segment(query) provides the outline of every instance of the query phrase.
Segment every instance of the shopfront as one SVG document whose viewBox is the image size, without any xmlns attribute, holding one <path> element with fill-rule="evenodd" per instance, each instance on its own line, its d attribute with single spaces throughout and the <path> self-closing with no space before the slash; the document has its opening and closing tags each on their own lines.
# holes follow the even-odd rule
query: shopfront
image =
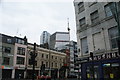
<svg viewBox="0 0 120 80">
<path fill-rule="evenodd" d="M 114 53 L 109 53 L 104 55 L 94 56 L 94 60 L 90 60 L 89 57 L 87 62 L 85 62 L 81 63 L 81 76 L 82 80 L 120 80 L 120 55 L 116 52 Z"/>
</svg>

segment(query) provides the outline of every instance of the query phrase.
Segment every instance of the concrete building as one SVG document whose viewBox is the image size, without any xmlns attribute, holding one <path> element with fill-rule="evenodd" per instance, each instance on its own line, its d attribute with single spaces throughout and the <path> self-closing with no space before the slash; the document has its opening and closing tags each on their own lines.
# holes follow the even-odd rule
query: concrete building
<svg viewBox="0 0 120 80">
<path fill-rule="evenodd" d="M 60 51 L 66 53 L 67 57 L 66 61 L 68 66 L 69 66 L 69 74 L 67 75 L 72 76 L 78 76 L 79 66 L 80 65 L 76 64 L 77 58 L 78 60 L 77 46 L 77 42 L 73 41 L 70 41 L 70 43 L 65 45 L 66 46 L 61 47 L 64 48 Z"/>
<path fill-rule="evenodd" d="M 69 32 L 56 32 L 50 36 L 50 48 L 53 49 L 57 50 L 61 50 L 64 45 L 69 44 Z"/>
<path fill-rule="evenodd" d="M 41 47 L 44 47 L 49 46 L 50 40 L 50 33 L 46 32 L 48 31 L 43 31 L 43 32 L 40 37 L 40 43 Z"/>
<path fill-rule="evenodd" d="M 25 38 L 21 38 L 9 36 L 7 35 L 1 34 L 2 36 L 2 47 L 1 45 L 2 51 L 2 67 L 1 65 L 2 71 L 2 76 L 3 80 L 5 78 L 19 78 L 17 79 L 21 78 L 24 78 L 24 74 L 26 62 L 26 58 L 27 46 L 26 44 L 27 40 L 25 36 Z"/>
<path fill-rule="evenodd" d="M 60 70 L 63 65 L 64 67 L 66 55 L 67 54 L 59 52 L 43 48 L 39 47 L 39 46 L 38 44 L 36 48 L 37 52 L 36 50 L 37 53 L 36 62 L 37 60 L 35 68 L 36 76 L 41 75 L 48 75 L 52 77 L 53 78 L 57 78 L 61 76 L 62 74 L 60 76 L 60 71 L 58 70 Z M 29 78 L 33 77 L 31 76 L 32 74 L 32 66 L 29 61 L 30 61 L 30 57 L 31 57 L 29 53 L 32 51 L 33 51 L 33 46 L 34 48 L 33 44 L 30 44 L 29 42 L 28 47 L 27 62 L 27 73 L 26 77 Z M 42 64 L 45 64 L 45 69 L 43 72 L 41 69 Z"/>
<path fill-rule="evenodd" d="M 106 78 L 110 79 L 111 78 L 119 78 L 118 74 L 120 74 L 120 55 L 118 52 L 118 45 L 117 41 L 118 37 L 118 27 L 114 17 L 111 11 L 110 7 L 111 5 L 113 10 L 115 6 L 113 2 L 80 2 L 76 0 L 74 0 L 75 13 L 76 19 L 77 39 L 79 55 L 79 62 L 77 63 L 81 64 L 81 76 L 82 80 L 85 80 L 89 78 L 94 78 L 98 80 L 103 80 Z M 91 56 L 90 54 L 91 52 Z"/>
</svg>

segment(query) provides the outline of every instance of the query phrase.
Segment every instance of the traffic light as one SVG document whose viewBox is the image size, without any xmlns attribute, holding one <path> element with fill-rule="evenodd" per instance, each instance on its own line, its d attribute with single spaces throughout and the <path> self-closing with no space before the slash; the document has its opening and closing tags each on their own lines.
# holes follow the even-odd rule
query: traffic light
<svg viewBox="0 0 120 80">
<path fill-rule="evenodd" d="M 31 52 L 30 53 L 31 58 L 29 60 L 29 64 L 31 64 L 31 65 L 35 63 L 35 58 L 37 57 L 37 53 L 33 54 L 35 53 Z"/>
<path fill-rule="evenodd" d="M 92 59 L 93 61 L 93 52 L 90 52 L 90 56 Z"/>
<path fill-rule="evenodd" d="M 42 64 L 41 66 L 41 70 L 43 70 L 44 72 L 45 68 L 45 64 Z"/>
</svg>

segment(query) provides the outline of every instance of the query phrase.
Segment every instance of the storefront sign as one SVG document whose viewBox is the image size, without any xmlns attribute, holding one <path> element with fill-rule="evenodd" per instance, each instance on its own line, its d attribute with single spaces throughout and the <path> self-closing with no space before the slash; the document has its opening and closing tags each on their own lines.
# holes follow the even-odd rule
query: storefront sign
<svg viewBox="0 0 120 80">
<path fill-rule="evenodd" d="M 101 54 L 102 55 L 93 56 L 93 60 L 97 60 L 108 59 L 115 58 L 119 57 L 120 59 L 120 54 L 117 52 L 112 52 L 114 53 Z M 82 63 L 90 61 L 92 61 L 92 58 L 91 57 L 87 57 L 85 58 L 81 58 L 76 62 L 78 63 Z"/>
<path fill-rule="evenodd" d="M 107 59 L 118 57 L 120 57 L 120 54 L 117 52 L 113 52 L 115 53 L 109 53 L 96 56 L 93 57 L 93 60 L 96 60 Z M 90 58 L 89 60 L 91 60 Z"/>
</svg>

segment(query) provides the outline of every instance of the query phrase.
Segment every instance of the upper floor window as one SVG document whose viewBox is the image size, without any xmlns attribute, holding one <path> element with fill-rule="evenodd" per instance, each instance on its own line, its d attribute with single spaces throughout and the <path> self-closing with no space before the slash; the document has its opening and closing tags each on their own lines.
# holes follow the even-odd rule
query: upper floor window
<svg viewBox="0 0 120 80">
<path fill-rule="evenodd" d="M 11 53 L 11 48 L 9 47 L 3 47 L 3 52 L 7 53 Z"/>
<path fill-rule="evenodd" d="M 94 12 L 90 14 L 91 20 L 92 25 L 93 24 L 97 22 L 98 22 L 99 19 L 98 10 L 94 11 Z"/>
<path fill-rule="evenodd" d="M 25 48 L 19 47 L 18 46 L 17 54 L 21 55 L 25 55 Z"/>
<path fill-rule="evenodd" d="M 44 58 L 44 54 L 42 54 L 42 58 Z"/>
<path fill-rule="evenodd" d="M 48 55 L 46 55 L 46 59 L 48 59 Z"/>
<path fill-rule="evenodd" d="M 78 5 L 78 13 L 80 13 L 85 10 L 84 5 L 83 1 L 82 3 L 81 1 Z"/>
<path fill-rule="evenodd" d="M 104 39 L 102 37 L 101 32 L 99 32 L 92 35 L 93 39 L 93 42 L 94 50 L 97 50 L 104 49 Z"/>
<path fill-rule="evenodd" d="M 46 67 L 48 67 L 48 62 L 46 62 Z"/>
<path fill-rule="evenodd" d="M 10 59 L 11 58 L 5 57 L 3 59 L 3 64 L 5 65 L 9 65 Z"/>
<path fill-rule="evenodd" d="M 113 15 L 112 13 L 112 9 L 114 11 L 115 6 L 113 2 L 110 3 L 104 6 L 106 17 L 109 17 Z"/>
<path fill-rule="evenodd" d="M 82 40 L 81 38 L 81 50 L 83 54 L 88 53 L 88 49 L 87 38 L 83 38 Z"/>
<path fill-rule="evenodd" d="M 53 55 L 52 58 L 53 60 Z"/>
<path fill-rule="evenodd" d="M 57 56 L 54 58 L 57 59 Z"/>
<path fill-rule="evenodd" d="M 12 40 L 8 38 L 7 41 L 7 43 L 12 43 Z"/>
<path fill-rule="evenodd" d="M 81 27 L 85 25 L 85 17 L 81 19 L 80 18 L 79 23 L 80 27 Z"/>
<path fill-rule="evenodd" d="M 24 40 L 20 39 L 16 39 L 16 43 L 23 44 L 25 44 Z"/>
<path fill-rule="evenodd" d="M 55 63 L 55 67 L 57 67 L 57 63 Z"/>
<path fill-rule="evenodd" d="M 90 7 L 96 4 L 98 2 L 89 2 L 89 7 Z"/>
<path fill-rule="evenodd" d="M 17 57 L 17 64 L 20 64 L 24 65 L 24 61 L 26 59 L 23 57 Z"/>
<path fill-rule="evenodd" d="M 112 49 L 117 48 L 118 48 L 118 31 L 117 27 L 112 27 L 114 28 L 111 28 L 108 30 L 109 36 L 111 47 Z"/>
<path fill-rule="evenodd" d="M 51 67 L 53 68 L 53 61 Z"/>
</svg>

